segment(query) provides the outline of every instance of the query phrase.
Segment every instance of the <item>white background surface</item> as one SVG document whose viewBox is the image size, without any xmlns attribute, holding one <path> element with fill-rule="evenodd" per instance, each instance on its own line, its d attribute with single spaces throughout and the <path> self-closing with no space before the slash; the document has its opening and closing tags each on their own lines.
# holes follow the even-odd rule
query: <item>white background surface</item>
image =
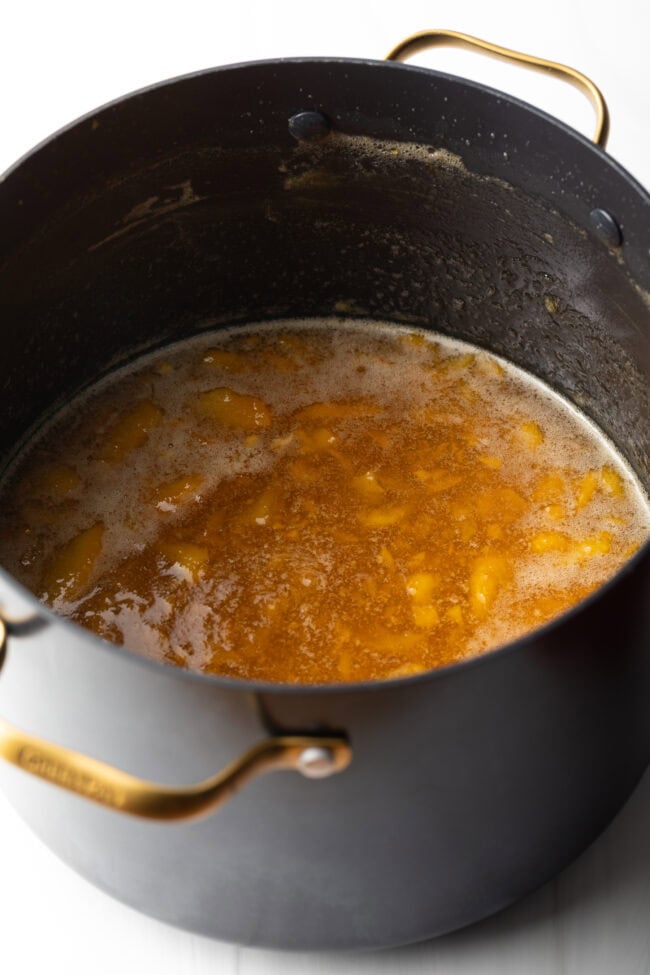
<svg viewBox="0 0 650 975">
<path fill-rule="evenodd" d="M 540 3 L 458 0 L 453 5 L 409 0 L 394 3 L 330 0 L 324 4 L 239 0 L 239 4 L 200 0 L 48 2 L 0 0 L 0 172 L 53 130 L 106 101 L 164 78 L 224 63 L 296 55 L 381 57 L 403 36 L 426 27 L 448 27 L 579 67 L 601 86 L 613 114 L 609 151 L 646 186 L 650 186 L 650 6 L 646 0 L 546 0 Z M 413 948 L 365 956 L 284 954 L 232 947 L 196 937 L 149 920 L 107 898 L 67 869 L 32 835 L 0 795 L 0 970 L 15 975 L 135 972 L 182 975 L 262 975 L 388 973 L 411 975 L 640 975 L 650 972 L 650 772 L 616 821 L 594 846 L 558 879 L 512 909 L 469 930 Z M 535 103 L 588 133 L 593 127 L 591 110 L 578 94 L 556 82 L 460 52 L 442 51 L 421 55 L 418 62 L 477 79 Z"/>
</svg>

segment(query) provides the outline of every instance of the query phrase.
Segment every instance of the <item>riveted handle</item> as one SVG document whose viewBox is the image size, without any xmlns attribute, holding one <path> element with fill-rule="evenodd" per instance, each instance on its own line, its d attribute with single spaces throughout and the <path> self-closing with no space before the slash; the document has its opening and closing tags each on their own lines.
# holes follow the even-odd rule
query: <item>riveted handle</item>
<svg viewBox="0 0 650 975">
<path fill-rule="evenodd" d="M 596 126 L 593 142 L 605 149 L 609 132 L 609 112 L 603 95 L 593 81 L 576 69 L 562 64 L 512 50 L 466 34 L 449 30 L 426 30 L 409 36 L 393 48 L 386 57 L 388 61 L 404 61 L 419 52 L 432 47 L 451 46 L 478 51 L 498 59 L 520 64 L 537 71 L 555 76 L 579 89 L 589 99 L 596 113 Z"/>
<path fill-rule="evenodd" d="M 196 818 L 215 810 L 229 800 L 239 788 L 260 774 L 277 770 L 295 770 L 309 778 L 324 778 L 344 770 L 351 761 L 351 749 L 343 736 L 283 736 L 262 740 L 213 777 L 189 786 L 169 787 L 135 777 L 100 761 L 64 747 L 46 742 L 19 730 L 0 718 L 0 757 L 30 774 L 106 807 L 141 818 L 168 821 Z M 0 619 L 0 657 L 6 641 L 6 627 Z"/>
</svg>

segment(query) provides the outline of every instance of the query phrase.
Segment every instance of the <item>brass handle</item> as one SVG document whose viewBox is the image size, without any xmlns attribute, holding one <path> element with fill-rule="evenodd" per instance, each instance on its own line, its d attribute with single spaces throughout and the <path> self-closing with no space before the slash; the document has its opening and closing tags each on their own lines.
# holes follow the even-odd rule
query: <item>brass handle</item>
<svg viewBox="0 0 650 975">
<path fill-rule="evenodd" d="M 204 781 L 185 787 L 169 787 L 143 780 L 75 751 L 47 742 L 18 730 L 0 717 L 0 757 L 30 774 L 109 808 L 146 819 L 171 821 L 195 818 L 212 811 L 229 800 L 237 790 L 259 774 L 277 770 L 295 770 L 310 778 L 324 778 L 344 770 L 351 761 L 351 749 L 345 738 L 338 736 L 286 736 L 269 738 L 258 743 L 216 775 Z M 5 643 L 6 629 L 0 618 L 0 651 Z"/>
<path fill-rule="evenodd" d="M 479 51 L 498 59 L 522 64 L 540 72 L 551 74 L 571 84 L 585 94 L 592 104 L 596 113 L 596 127 L 593 141 L 603 149 L 606 145 L 609 132 L 609 112 L 603 95 L 595 83 L 585 75 L 572 67 L 505 48 L 463 33 L 447 30 L 427 30 L 411 35 L 394 47 L 386 57 L 388 61 L 404 61 L 413 55 L 428 48 L 442 46 L 452 46 Z"/>
</svg>

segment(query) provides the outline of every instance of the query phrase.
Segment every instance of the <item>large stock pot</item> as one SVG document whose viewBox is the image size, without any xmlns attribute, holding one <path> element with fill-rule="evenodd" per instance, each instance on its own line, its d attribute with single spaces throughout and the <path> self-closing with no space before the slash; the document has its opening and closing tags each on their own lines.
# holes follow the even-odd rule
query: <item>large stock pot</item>
<svg viewBox="0 0 650 975">
<path fill-rule="evenodd" d="M 598 422 L 649 486 L 650 197 L 596 143 L 511 97 L 454 77 L 389 61 L 303 59 L 244 64 L 181 78 L 121 99 L 61 131 L 17 164 L 0 183 L 0 297 L 2 304 L 0 455 L 6 461 L 42 417 L 90 381 L 143 349 L 232 322 L 309 315 L 360 315 L 428 326 L 490 348 L 548 381 Z M 118 898 L 156 917 L 212 936 L 245 943 L 306 948 L 378 947 L 428 938 L 493 913 L 557 873 L 605 827 L 634 787 L 650 756 L 650 546 L 643 547 L 610 582 L 556 621 L 483 657 L 416 677 L 383 683 L 317 687 L 272 685 L 199 676 L 148 662 L 57 617 L 0 569 L 0 748 L 4 789 L 33 829 L 75 869 Z M 599 107 L 597 141 L 604 143 L 607 113 L 598 90 L 576 71 L 528 59 L 583 86 Z M 430 42 L 469 40 L 432 31 L 396 48 L 394 59 Z"/>
</svg>

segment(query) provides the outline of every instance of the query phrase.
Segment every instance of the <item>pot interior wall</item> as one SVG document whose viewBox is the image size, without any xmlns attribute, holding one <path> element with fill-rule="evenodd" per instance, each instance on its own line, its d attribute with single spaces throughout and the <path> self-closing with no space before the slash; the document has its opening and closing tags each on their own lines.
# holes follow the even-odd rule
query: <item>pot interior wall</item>
<svg viewBox="0 0 650 975">
<path fill-rule="evenodd" d="M 48 185 L 42 150 L 0 188 L 0 202 L 16 214 L 17 193 L 29 190 L 25 220 L 19 234 L 15 217 L 0 250 L 0 292 L 5 310 L 2 339 L 0 450 L 5 457 L 34 422 L 77 389 L 143 349 L 224 324 L 277 317 L 336 315 L 378 317 L 432 328 L 488 347 L 544 378 L 592 416 L 623 451 L 647 486 L 650 448 L 647 403 L 650 306 L 632 284 L 623 260 L 555 210 L 539 194 L 531 195 L 502 180 L 469 171 L 459 157 L 441 149 L 372 142 L 343 124 L 318 143 L 296 143 L 285 130 L 292 103 L 274 107 L 275 125 L 251 138 L 248 119 L 236 117 L 219 145 L 198 132 L 179 134 L 171 117 L 153 142 L 115 169 L 89 164 L 81 148 L 92 141 L 90 120 L 60 137 L 76 152 L 64 185 L 59 171 Z M 522 186 L 531 184 L 530 169 L 544 165 L 531 153 L 529 160 L 519 157 Z M 374 124 L 377 135 L 396 135 L 390 125 Z M 457 140 L 431 142 L 458 150 Z"/>
</svg>

